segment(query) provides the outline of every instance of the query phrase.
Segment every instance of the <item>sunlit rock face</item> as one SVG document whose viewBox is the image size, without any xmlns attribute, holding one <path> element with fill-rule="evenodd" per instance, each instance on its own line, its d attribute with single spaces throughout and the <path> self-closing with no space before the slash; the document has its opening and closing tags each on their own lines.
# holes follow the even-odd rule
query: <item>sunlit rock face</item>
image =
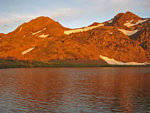
<svg viewBox="0 0 150 113">
<path fill-rule="evenodd" d="M 25 60 L 48 61 L 55 60 L 79 62 L 90 63 L 97 63 L 104 64 L 108 63 L 102 58 L 98 56 L 100 55 L 114 59 L 117 61 L 126 62 L 137 62 L 139 63 L 150 62 L 150 19 L 145 19 L 138 16 L 130 12 L 120 13 L 110 20 L 102 23 L 95 22 L 89 26 L 77 29 L 71 29 L 63 27 L 62 25 L 48 17 L 39 17 L 21 25 L 15 30 L 7 34 L 0 33 L 0 58 L 3 59 L 11 58 L 19 60 Z"/>
</svg>

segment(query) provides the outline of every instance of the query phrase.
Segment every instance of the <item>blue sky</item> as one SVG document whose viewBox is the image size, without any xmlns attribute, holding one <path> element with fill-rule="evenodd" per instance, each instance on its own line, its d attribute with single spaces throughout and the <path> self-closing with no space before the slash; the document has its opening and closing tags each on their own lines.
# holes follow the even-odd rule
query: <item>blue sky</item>
<svg viewBox="0 0 150 113">
<path fill-rule="evenodd" d="M 0 0 L 0 33 L 7 33 L 14 30 L 15 29 L 20 25 L 25 22 L 31 21 L 30 20 L 40 16 L 47 16 L 62 24 L 63 26 L 71 28 L 76 28 L 86 26 L 96 21 L 99 22 L 103 22 L 112 18 L 118 13 L 122 12 L 131 11 L 141 17 L 146 17 L 144 18 L 150 17 L 150 0 Z"/>
</svg>

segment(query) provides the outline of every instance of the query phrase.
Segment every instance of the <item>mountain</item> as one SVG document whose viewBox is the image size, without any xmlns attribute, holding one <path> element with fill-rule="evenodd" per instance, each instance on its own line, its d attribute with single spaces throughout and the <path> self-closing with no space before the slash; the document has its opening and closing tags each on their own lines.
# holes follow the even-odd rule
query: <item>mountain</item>
<svg viewBox="0 0 150 113">
<path fill-rule="evenodd" d="M 27 23 L 25 23 L 20 26 L 14 31 L 10 33 L 8 33 L 8 36 L 15 35 L 17 35 L 17 32 L 19 35 L 19 33 L 23 35 L 29 35 L 33 33 L 37 33 L 35 32 L 40 31 L 39 33 L 47 33 L 45 32 L 49 33 L 50 36 L 52 36 L 57 33 L 58 37 L 60 34 L 63 34 L 63 30 L 65 30 L 68 28 L 65 28 L 60 24 L 57 22 L 56 22 L 50 18 L 48 17 L 39 17 L 35 19 L 34 19 Z"/>
<path fill-rule="evenodd" d="M 83 27 L 78 29 L 72 29 L 63 27 L 61 24 L 55 21 L 48 17 L 39 17 L 21 25 L 15 30 L 7 34 L 0 34 L 0 59 L 10 59 L 32 61 L 45 61 L 43 62 L 52 61 L 60 61 L 82 63 L 107 64 L 111 64 L 112 61 L 119 61 L 123 63 L 128 63 L 126 62 L 135 63 L 146 63 L 146 64 L 150 62 L 150 18 L 142 18 L 136 15 L 131 12 L 127 12 L 125 13 L 120 13 L 110 20 L 102 23 L 95 22 L 87 27 Z"/>
<path fill-rule="evenodd" d="M 131 12 L 127 11 L 129 12 L 124 13 L 120 13 L 115 16 L 114 18 L 109 21 L 106 22 L 105 25 L 108 26 L 106 25 L 111 26 L 115 26 L 115 27 L 127 29 L 128 27 L 129 26 L 125 24 L 129 23 L 134 24 L 138 21 L 142 19 L 140 17 L 136 15 Z"/>
<path fill-rule="evenodd" d="M 123 31 L 125 34 L 129 31 L 135 31 L 133 32 L 134 34 L 132 35 L 128 35 L 131 39 L 140 43 L 140 45 L 143 49 L 148 51 L 149 53 L 150 51 L 150 19 L 148 18 L 140 18 L 140 17 L 136 15 L 131 12 L 127 12 L 125 13 L 121 13 L 117 14 L 114 18 L 109 21 L 105 22 L 105 25 L 108 26 L 114 26 L 120 29 L 123 29 Z"/>
</svg>

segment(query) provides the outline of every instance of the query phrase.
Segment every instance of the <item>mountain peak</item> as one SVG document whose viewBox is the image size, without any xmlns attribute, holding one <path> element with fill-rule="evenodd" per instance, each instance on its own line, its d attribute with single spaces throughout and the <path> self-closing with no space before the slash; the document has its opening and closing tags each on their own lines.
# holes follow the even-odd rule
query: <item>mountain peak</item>
<svg viewBox="0 0 150 113">
<path fill-rule="evenodd" d="M 124 12 L 124 16 L 129 16 L 133 17 L 140 18 L 140 17 L 133 13 L 129 11 L 128 10 L 125 14 Z"/>
<path fill-rule="evenodd" d="M 64 27 L 59 23 L 48 17 L 41 16 L 39 17 L 38 17 L 28 22 L 21 25 L 14 31 L 8 34 L 9 36 L 13 36 L 12 35 L 16 37 L 23 37 L 32 35 L 34 36 L 36 36 L 32 34 L 35 34 L 42 35 L 43 37 L 43 34 L 47 34 L 49 36 L 53 36 L 64 35 L 64 30 L 68 29 Z"/>
<path fill-rule="evenodd" d="M 38 17 L 30 21 L 31 22 L 45 22 L 43 21 L 48 22 L 56 22 L 54 20 L 48 17 L 43 16 L 39 16 L 41 17 Z"/>
<path fill-rule="evenodd" d="M 15 33 L 19 32 L 23 30 L 25 34 L 26 33 L 31 32 L 35 32 L 48 26 L 52 26 L 54 24 L 59 24 L 52 19 L 48 17 L 43 16 L 39 16 L 41 17 L 38 17 L 32 20 L 21 25 L 14 31 L 11 33 L 15 32 Z"/>
<path fill-rule="evenodd" d="M 96 26 L 101 23 L 95 22 L 93 24 L 89 25 L 89 27 L 94 26 Z"/>
<path fill-rule="evenodd" d="M 120 27 L 118 28 L 124 28 L 125 26 L 124 25 L 125 23 L 131 21 L 129 22 L 133 21 L 131 22 L 135 23 L 140 20 L 141 20 L 141 18 L 135 14 L 129 11 L 128 11 L 124 13 L 120 13 L 115 16 L 111 21 L 109 21 L 108 25 Z"/>
<path fill-rule="evenodd" d="M 128 11 L 124 13 L 127 14 L 135 14 L 130 11 Z"/>
<path fill-rule="evenodd" d="M 137 20 L 142 19 L 140 17 L 129 11 L 125 12 L 127 13 L 120 13 L 115 16 L 114 19 L 119 20 L 127 21 L 130 20 Z"/>
</svg>

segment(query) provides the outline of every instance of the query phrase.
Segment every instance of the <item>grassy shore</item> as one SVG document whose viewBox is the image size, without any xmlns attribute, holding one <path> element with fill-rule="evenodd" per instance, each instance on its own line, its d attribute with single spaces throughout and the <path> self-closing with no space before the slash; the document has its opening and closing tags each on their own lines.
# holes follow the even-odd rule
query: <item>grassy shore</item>
<svg viewBox="0 0 150 113">
<path fill-rule="evenodd" d="M 36 61 L 28 62 L 30 61 L 25 61 L 19 60 L 21 61 L 11 60 L 2 60 L 4 59 L 0 60 L 0 69 L 11 68 L 27 68 L 42 67 L 150 67 L 150 65 L 114 65 L 98 64 L 91 64 L 79 63 L 63 62 L 58 61 L 56 62 L 57 61 L 45 62 Z"/>
</svg>

